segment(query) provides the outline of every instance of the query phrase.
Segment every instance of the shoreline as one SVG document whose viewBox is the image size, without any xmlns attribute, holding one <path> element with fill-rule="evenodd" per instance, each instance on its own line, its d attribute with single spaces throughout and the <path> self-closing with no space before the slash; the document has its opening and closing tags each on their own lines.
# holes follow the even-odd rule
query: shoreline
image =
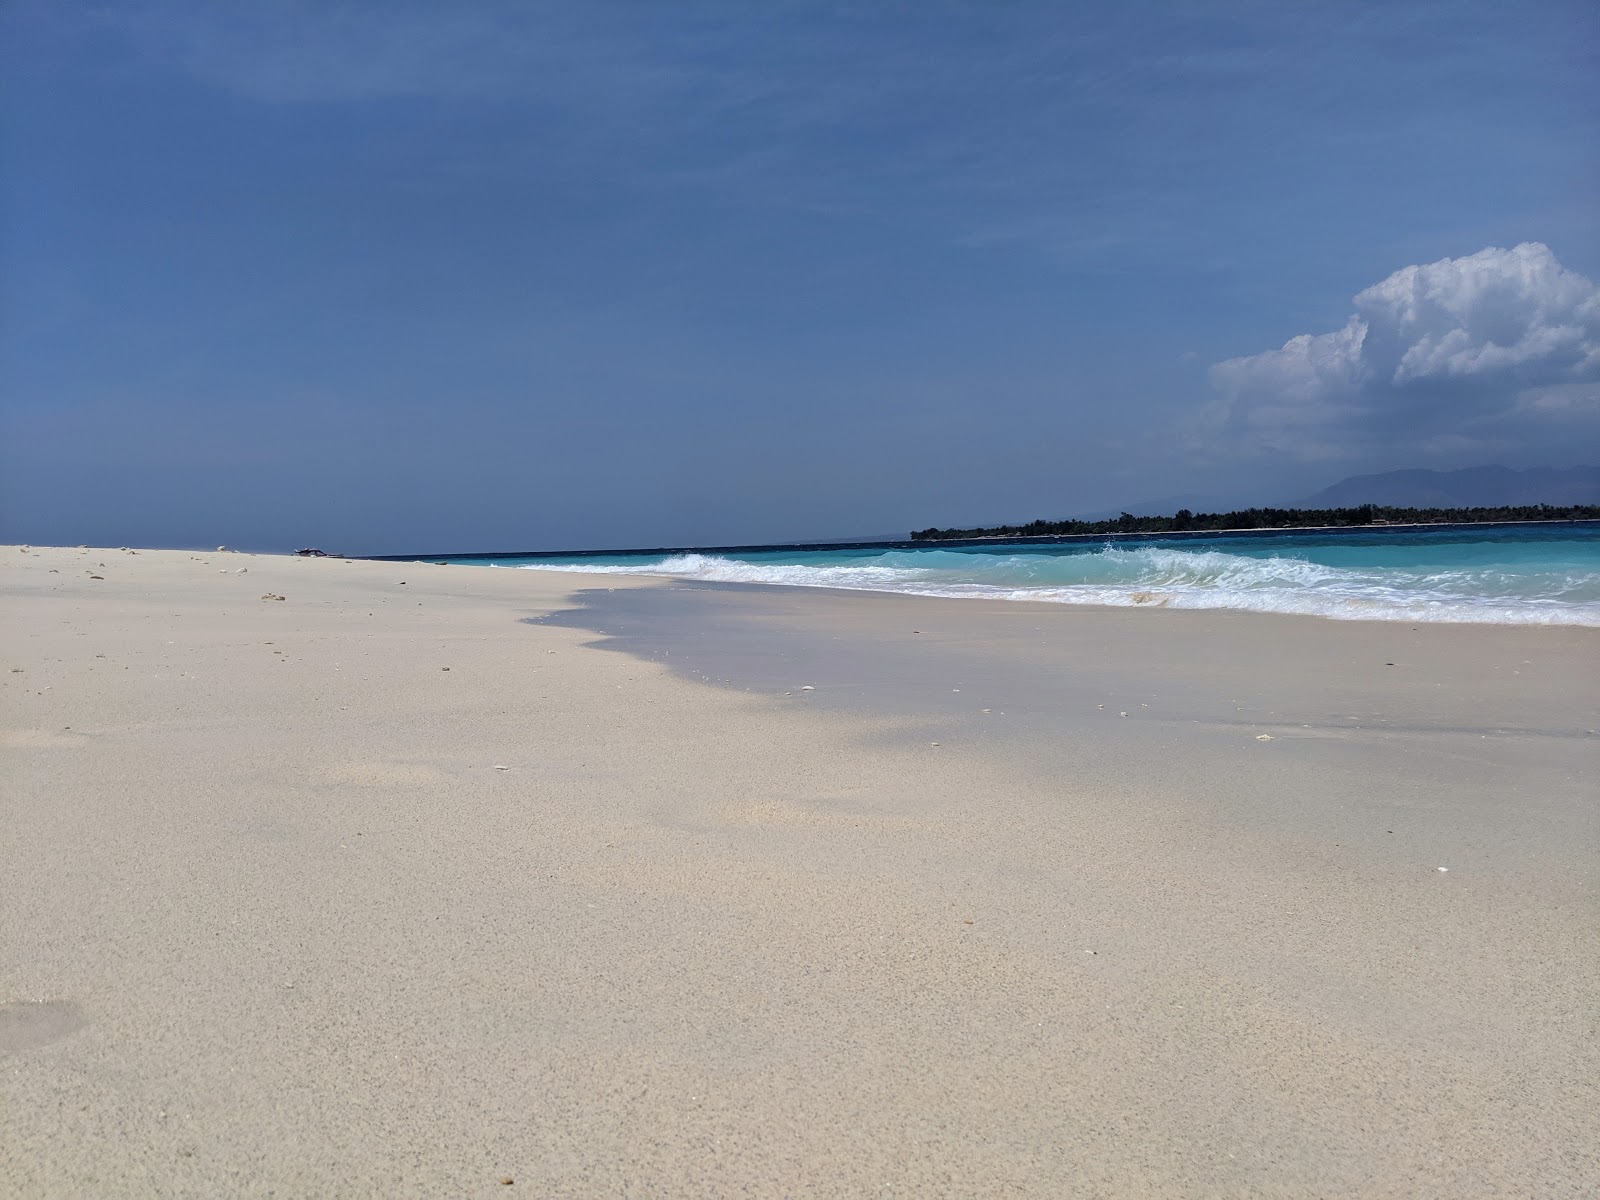
<svg viewBox="0 0 1600 1200">
<path fill-rule="evenodd" d="M 1593 626 L 1338 620 L 1302 613 L 1106 605 L 1029 604 L 989 597 L 950 597 L 860 589 L 699 581 L 657 576 L 622 577 L 648 586 L 615 589 L 612 576 L 579 576 L 568 606 L 527 623 L 581 630 L 595 636 L 588 646 L 663 665 L 679 677 L 773 696 L 810 682 L 819 689 L 813 703 L 836 693 L 823 686 L 826 675 L 878 681 L 879 699 L 853 706 L 863 717 L 883 708 L 904 714 L 905 679 L 953 678 L 964 679 L 957 708 L 976 708 L 969 681 L 981 676 L 1057 716 L 1070 695 L 1080 717 L 1086 703 L 1107 699 L 1076 686 L 1088 678 L 1162 692 L 1166 719 L 1190 723 L 1212 721 L 1217 694 L 1257 697 L 1249 704 L 1230 698 L 1228 721 L 1300 726 L 1313 714 L 1290 715 L 1307 694 L 1349 710 L 1398 689 L 1406 694 L 1402 708 L 1429 718 L 1418 730 L 1479 733 L 1482 726 L 1568 737 L 1599 737 L 1600 699 L 1582 694 L 1579 679 L 1569 677 L 1558 691 L 1579 690 L 1579 703 L 1559 702 L 1532 669 L 1563 674 L 1591 661 L 1600 668 L 1600 630 Z M 1474 694 L 1475 672 L 1511 673 L 1490 693 Z"/>
<path fill-rule="evenodd" d="M 1342 621 L 1600 627 L 1600 593 L 1596 593 L 1600 524 L 1567 521 L 1513 524 L 1237 531 L 1239 536 L 1194 533 L 1063 539 L 1079 546 L 1007 538 L 996 544 L 858 543 L 836 553 L 803 547 L 707 548 L 674 551 L 375 559 L 659 578 L 734 585 L 790 586 L 962 599 L 976 597 L 1078 606 L 1135 607 L 1295 614 Z"/>
<path fill-rule="evenodd" d="M 1600 1180 L 1600 1050 L 1594 674 L 1600 642 L 1585 628 L 1408 626 L 1247 613 L 1047 606 L 808 589 L 708 587 L 613 575 L 447 571 L 421 563 L 216 553 L 2 548 L 0 713 L 11 837 L 0 844 L 0 1189 L 23 1194 L 865 1194 L 1589 1194 Z"/>
<path fill-rule="evenodd" d="M 1558 620 L 1494 619 L 1484 615 L 1440 615 L 1423 611 L 1406 611 L 1396 603 L 1387 615 L 1374 615 L 1370 608 L 1354 615 L 1305 609 L 1250 607 L 1226 604 L 1173 604 L 1156 589 L 1129 588 L 1129 603 L 1065 600 L 1050 596 L 1028 596 L 991 584 L 997 594 L 984 595 L 933 590 L 894 589 L 834 583 L 799 583 L 709 579 L 641 571 L 620 575 L 597 575 L 605 579 L 629 578 L 692 587 L 835 593 L 899 597 L 940 602 L 1020 604 L 1081 611 L 1201 613 L 1278 618 L 1376 626 L 1399 625 L 1428 625 L 1458 628 L 1528 628 L 1582 630 L 1600 630 L 1600 614 L 1589 620 L 1561 619 L 1576 615 L 1572 610 L 1546 609 Z M 503 568 L 539 570 L 536 566 Z"/>
</svg>

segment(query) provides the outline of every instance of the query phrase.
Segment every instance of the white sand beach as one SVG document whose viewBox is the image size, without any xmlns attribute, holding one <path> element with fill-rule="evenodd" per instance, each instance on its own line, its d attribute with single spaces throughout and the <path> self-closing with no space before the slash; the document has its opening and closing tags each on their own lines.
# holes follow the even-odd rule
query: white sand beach
<svg viewBox="0 0 1600 1200">
<path fill-rule="evenodd" d="M 1600 1192 L 1600 839 L 1596 805 L 1598 633 L 1584 628 L 1425 626 L 761 589 L 673 593 L 647 579 L 172 550 L 1 549 L 0 1193 L 9 1196 L 1592 1196 Z M 615 589 L 618 631 L 597 593 L 591 617 L 536 624 L 586 588 Z M 651 626 L 652 598 L 683 604 Z"/>
</svg>

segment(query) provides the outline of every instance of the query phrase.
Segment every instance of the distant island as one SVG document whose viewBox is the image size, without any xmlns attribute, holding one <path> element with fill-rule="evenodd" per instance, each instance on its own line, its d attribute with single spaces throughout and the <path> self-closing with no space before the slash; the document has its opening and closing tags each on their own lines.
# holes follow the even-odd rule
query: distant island
<svg viewBox="0 0 1600 1200">
<path fill-rule="evenodd" d="M 1194 513 L 1184 508 L 1169 516 L 1138 516 L 1126 512 L 1110 520 L 1037 520 L 1028 524 L 972 528 L 931 528 L 911 532 L 911 541 L 958 540 L 991 537 L 999 538 L 1309 528 L 1428 524 L 1465 524 L 1534 521 L 1600 520 L 1600 505 L 1556 505 L 1544 504 L 1459 508 L 1416 508 L 1365 504 L 1353 507 L 1315 509 L 1258 507 L 1221 513 Z"/>
</svg>

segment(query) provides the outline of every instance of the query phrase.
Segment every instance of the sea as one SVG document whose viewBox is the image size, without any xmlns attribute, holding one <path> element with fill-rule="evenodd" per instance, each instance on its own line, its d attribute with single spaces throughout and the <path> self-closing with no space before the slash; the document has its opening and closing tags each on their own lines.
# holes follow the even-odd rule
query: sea
<svg viewBox="0 0 1600 1200">
<path fill-rule="evenodd" d="M 604 553 L 449 555 L 442 560 L 507 568 L 669 578 L 720 583 L 824 588 L 1072 605 L 1231 610 L 1308 615 L 1343 620 L 1600 626 L 1600 522 L 1238 532 L 1218 535 L 1151 535 L 1046 541 L 898 542 L 670 549 Z"/>
</svg>

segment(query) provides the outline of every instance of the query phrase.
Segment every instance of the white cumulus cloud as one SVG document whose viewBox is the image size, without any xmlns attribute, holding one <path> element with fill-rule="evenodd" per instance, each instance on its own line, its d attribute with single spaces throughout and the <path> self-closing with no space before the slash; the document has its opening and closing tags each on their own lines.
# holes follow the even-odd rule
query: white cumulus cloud
<svg viewBox="0 0 1600 1200">
<path fill-rule="evenodd" d="M 1207 412 L 1213 431 L 1247 446 L 1310 458 L 1331 458 L 1362 453 L 1381 443 L 1428 449 L 1477 447 L 1511 449 L 1557 434 L 1555 426 L 1600 416 L 1600 389 L 1582 386 L 1600 378 L 1600 290 L 1592 280 L 1563 267 L 1546 245 L 1526 242 L 1511 249 L 1489 248 L 1465 257 L 1405 267 L 1354 296 L 1354 312 L 1338 331 L 1293 337 L 1277 350 L 1216 363 L 1209 373 L 1219 399 Z M 1561 397 L 1560 403 L 1547 403 L 1547 392 Z"/>
</svg>

